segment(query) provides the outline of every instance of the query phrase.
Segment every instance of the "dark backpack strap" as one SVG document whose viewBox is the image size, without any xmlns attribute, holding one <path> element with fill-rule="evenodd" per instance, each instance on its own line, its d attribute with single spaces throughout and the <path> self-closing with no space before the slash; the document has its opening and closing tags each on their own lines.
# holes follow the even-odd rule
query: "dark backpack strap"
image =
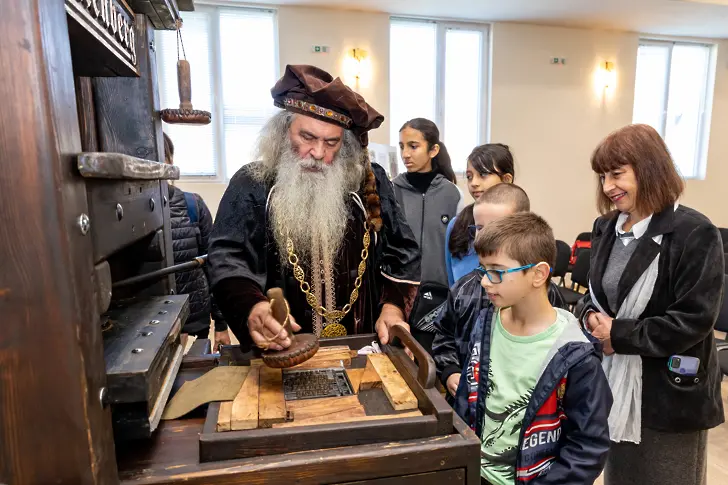
<svg viewBox="0 0 728 485">
<path fill-rule="evenodd" d="M 199 222 L 199 219 L 197 206 L 196 199 L 193 193 L 188 192 L 184 192 L 184 196 L 186 201 L 188 215 L 191 223 L 195 224 Z"/>
</svg>

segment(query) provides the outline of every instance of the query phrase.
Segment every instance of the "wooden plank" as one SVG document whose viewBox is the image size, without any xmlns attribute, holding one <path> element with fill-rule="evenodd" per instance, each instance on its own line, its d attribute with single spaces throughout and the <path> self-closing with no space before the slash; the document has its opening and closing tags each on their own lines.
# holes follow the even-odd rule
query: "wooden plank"
<svg viewBox="0 0 728 485">
<path fill-rule="evenodd" d="M 367 363 L 361 378 L 359 387 L 359 391 L 377 388 L 382 388 L 382 381 L 378 373 L 374 367 L 371 360 L 368 358 L 371 356 L 367 356 Z"/>
<path fill-rule="evenodd" d="M 452 407 L 446 402 L 435 388 L 428 389 L 424 389 L 417 379 L 417 368 L 415 364 L 407 355 L 403 349 L 385 344 L 384 349 L 384 353 L 388 355 L 400 374 L 418 399 L 419 407 L 425 415 L 433 415 L 437 418 L 438 430 L 437 434 L 444 435 L 451 433 L 453 428 L 453 417 L 454 413 Z"/>
<path fill-rule="evenodd" d="M 417 398 L 409 387 L 392 362 L 386 354 L 369 354 L 367 365 L 371 364 L 381 379 L 383 389 L 394 409 L 399 411 L 403 410 L 418 409 L 418 402 Z"/>
<path fill-rule="evenodd" d="M 75 81 L 77 105 L 77 109 L 81 134 L 81 145 L 84 152 L 93 152 L 98 151 L 98 140 L 96 124 L 96 120 L 92 81 L 90 77 L 76 77 Z"/>
<path fill-rule="evenodd" d="M 232 401 L 225 401 L 220 403 L 220 408 L 217 420 L 217 432 L 231 431 L 231 425 Z"/>
<path fill-rule="evenodd" d="M 293 367 L 291 369 L 297 370 L 320 369 L 335 368 L 339 369 L 349 367 L 350 365 L 350 359 L 348 362 L 344 360 L 340 359 L 333 359 L 329 360 L 317 359 L 315 357 L 303 363 Z"/>
<path fill-rule="evenodd" d="M 4 105 L 0 115 L 0 200 L 0 262 L 0 307 L 3 313 L 0 334 L 0 483 L 54 483 L 94 484 L 117 483 L 115 448 L 109 409 L 98 401 L 106 381 L 101 329 L 94 283 L 91 238 L 80 230 L 79 217 L 88 212 L 84 182 L 74 173 L 72 156 L 81 149 L 67 17 L 63 1 L 0 1 L 0 91 Z"/>
<path fill-rule="evenodd" d="M 275 455 L 311 450 L 312 442 L 318 450 L 347 446 L 357 446 L 370 443 L 385 443 L 432 436 L 443 436 L 437 434 L 437 419 L 433 416 L 424 415 L 401 420 L 382 419 L 369 422 L 350 422 L 345 425 L 329 423 L 298 427 L 293 429 L 283 428 L 271 428 L 220 433 L 202 433 L 199 440 L 199 455 L 201 463 L 234 459 Z"/>
<path fill-rule="evenodd" d="M 272 424 L 284 422 L 286 414 L 286 408 L 282 380 L 282 373 L 281 369 L 276 369 L 260 366 L 259 412 L 259 427 L 271 427 Z"/>
<path fill-rule="evenodd" d="M 251 369 L 238 394 L 233 401 L 230 422 L 230 426 L 232 430 L 239 430 L 254 429 L 258 427 L 259 403 L 260 369 L 256 367 Z"/>
<path fill-rule="evenodd" d="M 466 472 L 466 468 L 458 468 L 458 469 L 402 476 L 352 482 L 340 483 L 335 485 L 463 485 L 465 482 Z"/>
<path fill-rule="evenodd" d="M 355 410 L 353 415 L 357 415 L 366 416 L 365 411 L 357 396 L 353 396 L 333 397 L 317 399 L 311 399 L 288 401 L 286 403 L 287 410 L 293 412 L 293 417 L 294 421 L 304 421 L 312 418 L 328 416 L 345 415 L 350 411 Z"/>
<path fill-rule="evenodd" d="M 333 448 L 325 442 L 321 449 L 311 450 L 310 443 L 320 444 L 315 436 L 330 426 L 322 425 L 309 428 L 255 430 L 215 434 L 217 443 L 230 442 L 229 437 L 235 435 L 259 435 L 255 441 L 260 442 L 260 434 L 277 434 L 288 443 L 293 442 L 284 456 L 274 453 L 254 459 L 233 460 L 222 464 L 218 462 L 206 463 L 207 459 L 200 463 L 184 455 L 170 453 L 170 448 L 185 440 L 194 448 L 199 425 L 185 433 L 178 429 L 160 430 L 160 439 L 150 442 L 151 451 L 136 444 L 128 450 L 135 455 L 133 461 L 126 458 L 120 476 L 123 485 L 181 484 L 190 485 L 233 485 L 243 483 L 247 485 L 282 485 L 292 483 L 300 485 L 315 485 L 352 482 L 435 472 L 468 467 L 479 468 L 479 459 L 474 459 L 471 450 L 479 452 L 479 440 L 466 441 L 458 434 L 420 438 L 395 438 L 392 445 L 383 447 L 381 434 L 388 435 L 393 423 L 386 421 L 367 423 L 381 436 L 369 442 L 369 433 L 356 428 L 356 423 L 346 426 L 363 438 L 357 445 Z M 407 436 L 410 427 L 423 426 L 422 421 L 431 417 L 409 418 L 394 428 L 401 428 Z M 298 444 L 298 439 L 290 439 L 301 434 L 309 446 L 298 453 L 292 453 Z M 229 443 L 239 453 L 248 453 L 247 442 Z M 467 482 L 467 485 L 479 485 L 479 477 L 477 482 Z M 250 443 L 254 447 L 259 447 L 258 443 Z M 346 429 L 338 432 L 348 433 Z M 162 453 L 166 456 L 154 456 Z"/>
<path fill-rule="evenodd" d="M 353 422 L 364 422 L 391 419 L 418 417 L 423 416 L 419 410 L 406 412 L 405 413 L 388 415 L 367 416 L 352 409 L 344 413 L 314 417 L 303 420 L 295 420 L 291 422 L 286 422 L 273 425 L 273 428 L 289 428 L 322 424 L 339 424 Z"/>
<path fill-rule="evenodd" d="M 331 347 L 321 347 L 313 357 L 305 362 L 290 369 L 308 369 L 327 368 L 351 367 L 352 352 L 348 346 L 333 346 Z M 262 359 L 253 359 L 250 366 L 255 366 L 262 365 Z"/>
<path fill-rule="evenodd" d="M 316 354 L 317 356 L 334 353 L 350 352 L 350 347 L 347 345 L 336 345 L 338 346 L 320 347 Z"/>
<path fill-rule="evenodd" d="M 346 369 L 346 372 L 354 392 L 357 393 L 359 392 L 360 385 L 365 369 Z"/>
</svg>

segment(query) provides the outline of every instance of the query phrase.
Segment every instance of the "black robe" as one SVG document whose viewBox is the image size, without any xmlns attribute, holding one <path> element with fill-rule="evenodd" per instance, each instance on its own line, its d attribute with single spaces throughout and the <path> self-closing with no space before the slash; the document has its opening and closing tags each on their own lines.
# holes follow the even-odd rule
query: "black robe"
<svg viewBox="0 0 728 485">
<path fill-rule="evenodd" d="M 267 206 L 268 197 L 272 187 L 252 177 L 253 164 L 241 168 L 231 180 L 219 206 L 209 246 L 208 269 L 215 298 L 231 329 L 244 347 L 250 344 L 247 328 L 247 319 L 253 305 L 266 300 L 264 292 L 271 287 L 282 287 L 290 306 L 291 313 L 304 332 L 312 332 L 312 310 L 292 273 L 290 265 L 281 266 L 278 246 L 273 236 Z M 395 198 L 392 185 L 382 167 L 372 163 L 381 205 L 382 228 L 377 234 L 372 229 L 366 270 L 356 303 L 340 323 L 346 327 L 347 334 L 372 333 L 383 303 L 394 303 L 408 315 L 420 277 L 420 250 L 414 237 Z M 343 246 L 335 263 L 336 281 L 336 309 L 340 309 L 348 302 L 355 283 L 363 245 L 365 214 L 352 197 L 348 200 L 349 218 Z M 311 270 L 303 265 L 305 280 L 312 285 Z"/>
</svg>

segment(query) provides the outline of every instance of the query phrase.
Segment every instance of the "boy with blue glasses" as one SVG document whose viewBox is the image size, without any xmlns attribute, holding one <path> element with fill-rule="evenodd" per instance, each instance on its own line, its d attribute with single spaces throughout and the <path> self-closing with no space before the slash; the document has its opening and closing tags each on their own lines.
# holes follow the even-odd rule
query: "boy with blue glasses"
<svg viewBox="0 0 728 485">
<path fill-rule="evenodd" d="M 436 332 L 433 344 L 433 355 L 441 381 L 449 393 L 447 397 L 452 398 L 455 394 L 465 362 L 460 359 L 459 345 L 468 339 L 477 315 L 489 302 L 487 294 L 481 284 L 484 274 L 480 268 L 475 268 L 457 281 L 451 288 L 446 302 L 434 322 Z M 469 227 L 473 240 L 482 229 L 499 219 L 507 215 L 530 212 L 530 201 L 525 191 L 515 184 L 498 184 L 485 191 L 474 204 L 473 214 L 475 224 Z M 554 307 L 567 308 L 555 283 L 550 283 L 548 292 L 549 300 Z"/>
<path fill-rule="evenodd" d="M 601 367 L 599 349 L 583 334 L 575 317 L 565 310 L 554 308 L 548 300 L 547 290 L 556 252 L 553 231 L 542 218 L 532 213 L 519 213 L 501 218 L 479 231 L 474 246 L 481 264 L 482 284 L 489 301 L 478 314 L 467 341 L 457 346 L 460 360 L 467 363 L 460 376 L 454 400 L 454 409 L 481 438 L 481 475 L 483 482 L 496 485 L 535 484 L 592 484 L 601 473 L 609 447 L 608 417 L 612 402 L 609 386 Z"/>
</svg>

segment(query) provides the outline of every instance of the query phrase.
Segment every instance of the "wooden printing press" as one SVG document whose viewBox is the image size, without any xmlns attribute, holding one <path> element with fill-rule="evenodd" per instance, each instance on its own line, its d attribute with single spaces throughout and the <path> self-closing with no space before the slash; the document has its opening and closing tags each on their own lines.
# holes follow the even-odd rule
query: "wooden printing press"
<svg viewBox="0 0 728 485">
<path fill-rule="evenodd" d="M 0 316 L 0 484 L 286 484 L 479 484 L 479 441 L 436 390 L 433 362 L 407 334 L 398 335 L 421 362 L 419 369 L 399 346 L 382 345 L 383 354 L 359 355 L 376 337 L 370 334 L 322 341 L 316 355 L 300 367 L 281 371 L 261 364 L 259 353 L 245 352 L 234 346 L 212 355 L 208 341 L 197 341 L 185 356 L 180 332 L 189 311 L 186 295 L 175 295 L 170 233 L 167 181 L 178 178 L 178 169 L 164 165 L 154 49 L 154 30 L 175 28 L 180 9 L 195 9 L 190 0 L 3 0 L 0 16 L 0 156 Z M 198 378 L 220 370 L 241 376 L 230 400 L 211 402 L 177 419 L 161 420 L 166 407 Z"/>
</svg>

